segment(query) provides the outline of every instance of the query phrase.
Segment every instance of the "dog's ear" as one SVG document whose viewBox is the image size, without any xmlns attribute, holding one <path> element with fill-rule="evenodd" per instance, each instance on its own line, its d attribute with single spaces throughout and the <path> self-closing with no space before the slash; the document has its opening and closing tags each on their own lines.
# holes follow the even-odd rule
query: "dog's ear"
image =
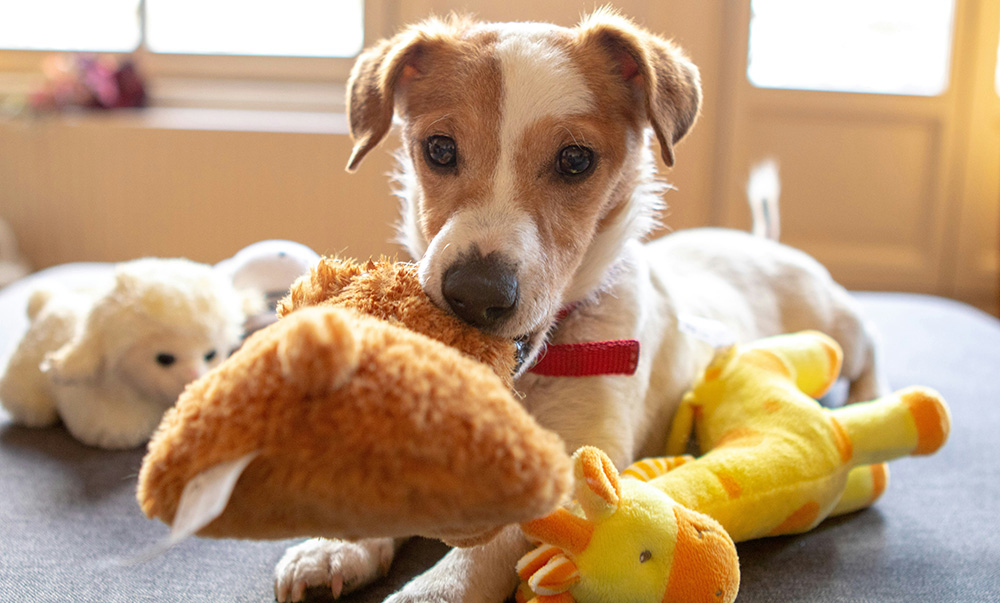
<svg viewBox="0 0 1000 603">
<path fill-rule="evenodd" d="M 347 92 L 347 112 L 351 135 L 355 143 L 346 170 L 353 172 L 366 154 L 382 140 L 391 127 L 395 106 L 395 98 L 408 81 L 425 73 L 427 61 L 423 59 L 433 47 L 453 37 L 456 30 L 468 23 L 465 18 L 454 15 L 446 19 L 433 18 L 412 26 L 391 39 L 383 40 L 360 55 L 356 61 L 348 81 Z"/>
<path fill-rule="evenodd" d="M 690 129 L 696 120 L 701 104 L 701 89 L 699 71 L 674 44 L 642 29 L 626 18 L 609 9 L 600 9 L 583 20 L 579 27 L 580 43 L 595 44 L 611 57 L 620 77 L 639 94 L 646 112 L 646 117 L 658 138 L 664 163 L 671 167 L 674 163 L 673 147 Z"/>
<path fill-rule="evenodd" d="M 394 98 L 397 87 L 415 73 L 415 60 L 420 51 L 420 36 L 415 30 L 408 30 L 391 39 L 384 40 L 361 54 L 355 63 L 348 81 L 347 94 L 347 113 L 351 135 L 354 140 L 354 147 L 347 166 L 348 171 L 353 172 L 365 155 L 381 141 L 390 129 L 394 111 Z"/>
</svg>

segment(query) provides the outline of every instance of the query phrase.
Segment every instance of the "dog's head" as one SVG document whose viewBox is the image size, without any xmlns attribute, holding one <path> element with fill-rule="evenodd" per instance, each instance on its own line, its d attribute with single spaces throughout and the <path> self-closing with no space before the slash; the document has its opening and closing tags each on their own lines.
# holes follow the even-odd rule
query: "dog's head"
<svg viewBox="0 0 1000 603">
<path fill-rule="evenodd" d="M 352 170 L 387 133 L 395 115 L 401 125 L 404 211 L 402 233 L 407 247 L 420 261 L 421 284 L 433 300 L 481 329 L 538 344 L 562 305 L 582 299 L 598 287 L 626 240 L 647 234 L 657 202 L 648 185 L 654 169 L 646 144 L 648 127 L 656 134 L 665 163 L 673 165 L 675 145 L 693 125 L 700 103 L 699 74 L 676 47 L 612 12 L 602 9 L 572 29 L 536 23 L 481 23 L 456 17 L 420 23 L 366 51 L 357 61 L 348 89 L 349 122 L 356 143 L 347 169 Z"/>
</svg>

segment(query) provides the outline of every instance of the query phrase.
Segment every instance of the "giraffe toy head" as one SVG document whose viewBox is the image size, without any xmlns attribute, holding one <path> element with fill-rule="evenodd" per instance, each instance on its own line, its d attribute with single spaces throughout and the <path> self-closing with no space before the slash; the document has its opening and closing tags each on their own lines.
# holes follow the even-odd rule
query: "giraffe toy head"
<svg viewBox="0 0 1000 603">
<path fill-rule="evenodd" d="M 597 448 L 583 446 L 574 456 L 578 513 L 563 509 L 546 517 L 521 525 L 528 536 L 546 543 L 524 557 L 518 564 L 518 573 L 528 584 L 540 603 L 570 601 L 656 603 L 664 602 L 719 603 L 734 601 L 739 583 L 739 568 L 735 545 L 723 528 L 712 518 L 679 505 L 661 490 L 637 479 L 621 477 L 609 458 Z"/>
</svg>

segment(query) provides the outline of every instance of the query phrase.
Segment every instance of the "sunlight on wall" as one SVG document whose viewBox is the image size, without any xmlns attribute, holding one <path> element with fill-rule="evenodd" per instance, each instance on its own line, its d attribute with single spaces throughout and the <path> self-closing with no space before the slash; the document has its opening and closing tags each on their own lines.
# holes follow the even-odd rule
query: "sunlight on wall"
<svg viewBox="0 0 1000 603">
<path fill-rule="evenodd" d="M 995 89 L 1000 96 L 1000 45 L 998 45 L 996 66 L 995 79 Z"/>
<path fill-rule="evenodd" d="M 948 87 L 954 7 L 952 0 L 760 0 L 753 0 L 749 47 L 748 78 L 757 87 L 898 94 L 932 96 L 944 92 Z"/>
</svg>

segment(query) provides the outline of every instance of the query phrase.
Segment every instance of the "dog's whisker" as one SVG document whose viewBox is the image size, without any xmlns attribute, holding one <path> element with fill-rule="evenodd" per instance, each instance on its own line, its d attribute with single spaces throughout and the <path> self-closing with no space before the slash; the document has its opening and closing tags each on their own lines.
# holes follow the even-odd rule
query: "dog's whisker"
<svg viewBox="0 0 1000 603">
<path fill-rule="evenodd" d="M 432 127 L 438 123 L 445 120 L 450 119 L 452 116 L 451 112 L 447 114 L 443 115 L 432 122 L 428 125 L 428 128 Z"/>
<path fill-rule="evenodd" d="M 588 146 L 589 144 L 586 139 L 585 135 L 581 134 L 582 143 L 577 137 L 569 127 L 565 126 L 559 126 L 573 139 L 573 144 L 577 146 Z"/>
</svg>

